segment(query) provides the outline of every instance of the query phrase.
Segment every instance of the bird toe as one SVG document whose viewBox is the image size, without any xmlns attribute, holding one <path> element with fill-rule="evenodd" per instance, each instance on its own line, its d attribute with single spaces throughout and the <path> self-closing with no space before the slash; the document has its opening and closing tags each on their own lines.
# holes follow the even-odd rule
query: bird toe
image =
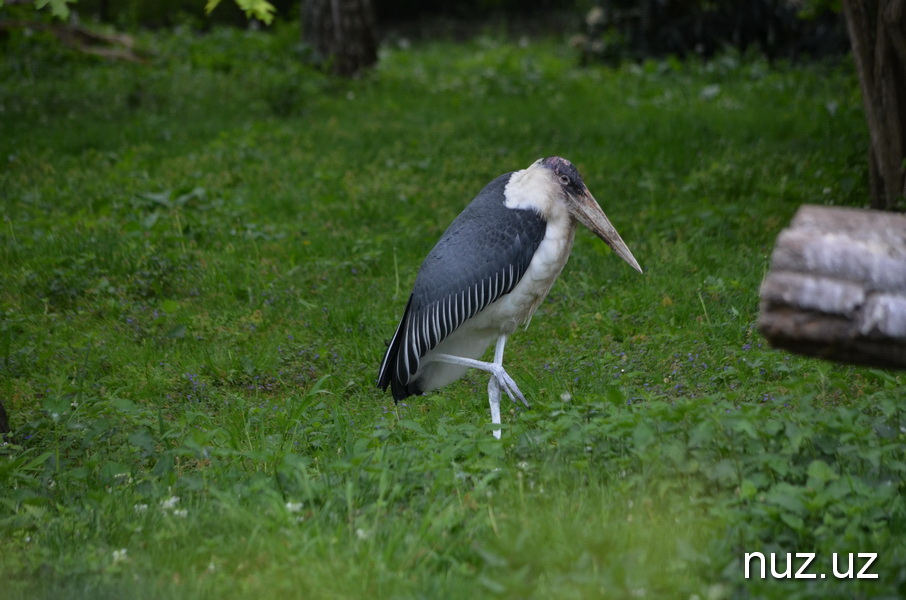
<svg viewBox="0 0 906 600">
<path fill-rule="evenodd" d="M 528 408 L 530 405 L 512 377 L 504 370 L 502 366 L 497 366 L 493 373 L 501 388 L 506 392 L 508 396 L 513 402 L 520 401 Z"/>
</svg>

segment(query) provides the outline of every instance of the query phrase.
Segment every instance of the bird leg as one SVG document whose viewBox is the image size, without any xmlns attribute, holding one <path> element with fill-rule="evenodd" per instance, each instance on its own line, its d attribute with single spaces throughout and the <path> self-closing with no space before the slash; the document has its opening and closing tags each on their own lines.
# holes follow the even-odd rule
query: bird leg
<svg viewBox="0 0 906 600">
<path fill-rule="evenodd" d="M 490 373 L 500 386 L 514 402 L 518 399 L 528 408 L 529 404 L 511 376 L 506 372 L 502 364 L 503 355 L 507 334 L 501 334 L 496 342 L 494 363 L 452 355 L 439 353 L 431 356 L 432 360 L 474 368 Z"/>
<path fill-rule="evenodd" d="M 488 393 L 492 419 L 492 424 L 500 425 L 500 395 L 501 388 L 505 391 L 512 401 L 516 402 L 517 398 L 528 408 L 529 404 L 511 376 L 506 372 L 502 364 L 503 356 L 507 335 L 502 333 L 498 338 L 495 349 L 494 362 L 483 361 L 441 353 L 432 355 L 432 360 L 465 366 L 482 370 L 491 374 L 488 386 Z M 495 429 L 493 433 L 496 438 L 500 439 L 500 429 Z"/>
<path fill-rule="evenodd" d="M 492 421 L 493 425 L 500 425 L 501 421 L 500 410 L 500 385 L 496 377 L 493 376 L 489 378 L 488 388 L 488 392 Z M 501 429 L 494 429 L 493 434 L 496 439 L 501 439 Z"/>
</svg>

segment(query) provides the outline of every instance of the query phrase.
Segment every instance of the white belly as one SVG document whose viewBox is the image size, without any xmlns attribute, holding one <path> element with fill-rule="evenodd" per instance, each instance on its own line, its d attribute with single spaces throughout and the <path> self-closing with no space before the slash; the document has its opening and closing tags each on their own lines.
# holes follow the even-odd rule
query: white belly
<svg viewBox="0 0 906 600">
<path fill-rule="evenodd" d="M 568 218 L 563 222 L 549 221 L 545 235 L 523 277 L 512 291 L 489 306 L 474 319 L 491 328 L 495 328 L 497 333 L 512 333 L 520 325 L 529 321 L 532 315 L 545 298 L 567 262 L 574 241 L 575 223 Z"/>
</svg>

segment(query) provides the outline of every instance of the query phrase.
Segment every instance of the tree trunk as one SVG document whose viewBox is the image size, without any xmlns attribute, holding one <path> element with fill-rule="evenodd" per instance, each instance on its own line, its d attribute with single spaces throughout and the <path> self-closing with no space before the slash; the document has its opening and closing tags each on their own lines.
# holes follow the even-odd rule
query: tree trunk
<svg viewBox="0 0 906 600">
<path fill-rule="evenodd" d="M 10 431 L 8 421 L 8 417 L 4 407 L 1 400 L 0 403 L 0 441 L 4 440 L 6 436 Z"/>
<path fill-rule="evenodd" d="M 375 19 L 370 0 L 302 0 L 303 39 L 312 47 L 318 59 L 329 65 L 332 71 L 341 76 L 352 76 L 377 63 L 377 40 Z"/>
<path fill-rule="evenodd" d="M 842 0 L 870 135 L 869 166 L 872 208 L 887 210 L 902 208 L 906 192 L 906 91 L 906 0 Z"/>
<path fill-rule="evenodd" d="M 759 329 L 772 345 L 799 353 L 833 360 L 884 367 L 906 368 L 906 216 L 874 211 L 812 206 L 802 206 L 790 226 L 779 234 L 772 256 L 771 267 L 762 285 Z"/>
</svg>

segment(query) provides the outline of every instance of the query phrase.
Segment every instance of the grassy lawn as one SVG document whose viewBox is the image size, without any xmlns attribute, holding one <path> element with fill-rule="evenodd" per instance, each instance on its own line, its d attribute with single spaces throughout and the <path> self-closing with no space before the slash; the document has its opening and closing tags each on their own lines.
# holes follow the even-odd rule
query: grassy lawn
<svg viewBox="0 0 906 600">
<path fill-rule="evenodd" d="M 337 81 L 306 68 L 289 27 L 272 36 L 218 30 L 206 37 L 146 33 L 140 42 L 155 53 L 148 66 L 98 62 L 31 39 L 10 39 L 0 58 L 0 392 L 14 431 L 0 451 L 0 597 L 5 599 L 234 598 L 897 598 L 906 593 L 906 461 L 902 374 L 818 362 L 771 350 L 756 331 L 758 291 L 775 237 L 802 203 L 865 206 L 867 135 L 851 64 L 787 65 L 728 55 L 703 65 L 661 62 L 582 70 L 561 41 L 506 42 L 490 35 L 465 43 L 388 44 L 377 70 L 358 81 Z M 527 330 L 514 335 L 507 349 L 508 369 L 532 403 L 530 411 L 506 405 L 502 441 L 492 439 L 483 374 L 397 406 L 373 384 L 421 260 L 456 213 L 493 177 L 554 153 L 571 159 L 645 270 L 640 277 L 584 229 L 563 275 Z M 745 579 L 745 552 L 777 553 L 782 573 L 787 553 L 816 553 L 809 580 Z M 851 553 L 876 553 L 871 579 L 840 578 Z"/>
</svg>

